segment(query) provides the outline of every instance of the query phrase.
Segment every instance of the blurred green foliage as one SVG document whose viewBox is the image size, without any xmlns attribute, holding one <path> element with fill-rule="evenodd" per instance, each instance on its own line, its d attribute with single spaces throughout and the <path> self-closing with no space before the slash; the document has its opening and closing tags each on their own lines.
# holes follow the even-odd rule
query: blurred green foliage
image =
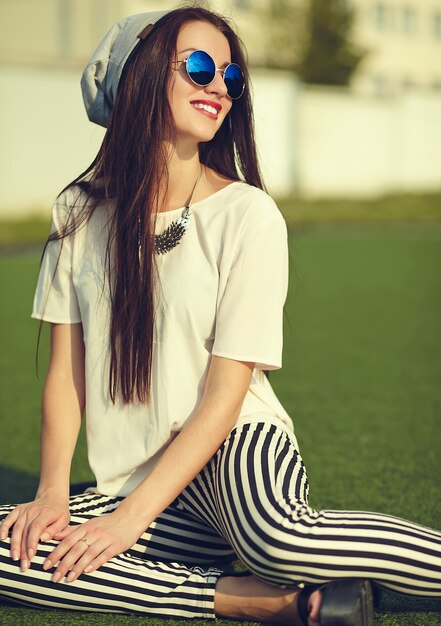
<svg viewBox="0 0 441 626">
<path fill-rule="evenodd" d="M 309 0 L 306 16 L 306 30 L 308 34 L 300 60 L 295 69 L 302 81 L 306 83 L 345 86 L 349 85 L 352 77 L 360 63 L 366 55 L 366 51 L 355 44 L 352 39 L 352 32 L 355 16 L 355 8 L 345 0 Z"/>
<path fill-rule="evenodd" d="M 16 218 L 2 218 L 0 221 L 0 249 L 6 249 L 12 247 L 19 247 L 33 245 L 39 245 L 43 243 L 49 235 L 50 223 L 50 218 L 48 214 L 47 218 L 40 214 Z"/>
<path fill-rule="evenodd" d="M 437 223 L 441 225 L 441 191 L 430 193 L 398 194 L 389 195 L 378 198 L 353 200 L 353 199 L 340 199 L 308 201 L 289 198 L 279 200 L 278 204 L 286 220 L 289 229 L 296 231 L 308 228 L 315 228 L 335 226 L 339 228 L 343 225 L 381 225 L 396 228 L 399 223 L 428 225 Z"/>
</svg>

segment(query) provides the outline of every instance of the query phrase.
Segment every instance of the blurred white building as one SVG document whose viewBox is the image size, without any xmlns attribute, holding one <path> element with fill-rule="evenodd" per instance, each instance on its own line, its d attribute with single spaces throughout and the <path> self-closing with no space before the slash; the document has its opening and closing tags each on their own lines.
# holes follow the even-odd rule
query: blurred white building
<svg viewBox="0 0 441 626">
<path fill-rule="evenodd" d="M 352 0 L 356 10 L 357 19 L 354 33 L 356 41 L 367 47 L 370 52 L 356 76 L 353 85 L 358 90 L 379 94 L 396 93 L 413 90 L 433 90 L 441 93 L 441 2 L 437 0 L 384 0 L 380 2 L 369 0 Z"/>
<path fill-rule="evenodd" d="M 357 44 L 371 51 L 360 67 L 349 89 L 327 88 L 301 85 L 292 73 L 265 69 L 270 19 L 287 5 L 301 10 L 307 0 L 212 0 L 209 6 L 230 18 L 236 23 L 249 52 L 254 95 L 257 141 L 263 174 L 270 192 L 278 197 L 296 194 L 306 197 L 350 197 L 373 196 L 389 192 L 441 189 L 441 0 L 351 0 L 357 10 L 354 37 Z M 57 192 L 88 166 L 94 157 L 105 130 L 88 122 L 83 108 L 79 84 L 81 69 L 111 24 L 126 15 L 145 11 L 172 8 L 180 2 L 146 0 L 0 0 L 0 190 L 0 215 L 49 209 Z M 297 34 L 299 25 L 292 23 L 292 32 Z"/>
<path fill-rule="evenodd" d="M 348 0 L 355 9 L 354 41 L 368 51 L 368 55 L 359 68 L 352 85 L 357 92 L 385 94 L 418 89 L 441 91 L 441 2 L 437 0 Z M 145 11 L 172 8 L 180 2 L 165 0 L 0 0 L 0 63 L 7 63 L 59 67 L 81 67 L 109 26 L 124 15 Z M 302 9 L 307 5 L 307 0 L 211 0 L 209 6 L 234 19 L 249 52 L 251 66 L 265 66 L 268 24 L 283 6 L 296 6 Z M 295 37 L 296 29 L 294 23 L 292 29 Z"/>
</svg>

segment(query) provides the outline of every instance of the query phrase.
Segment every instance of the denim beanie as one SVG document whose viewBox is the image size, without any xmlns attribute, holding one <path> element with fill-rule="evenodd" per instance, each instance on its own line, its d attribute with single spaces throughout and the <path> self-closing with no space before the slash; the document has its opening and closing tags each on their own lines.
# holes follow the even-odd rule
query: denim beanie
<svg viewBox="0 0 441 626">
<path fill-rule="evenodd" d="M 93 54 L 82 74 L 81 85 L 83 99 L 89 120 L 102 126 L 107 127 L 113 105 L 115 101 L 117 89 L 124 65 L 127 59 L 140 40 L 145 38 L 151 30 L 146 27 L 152 26 L 162 17 L 171 11 L 163 11 L 142 13 L 126 17 L 113 25 L 104 37 Z"/>
</svg>

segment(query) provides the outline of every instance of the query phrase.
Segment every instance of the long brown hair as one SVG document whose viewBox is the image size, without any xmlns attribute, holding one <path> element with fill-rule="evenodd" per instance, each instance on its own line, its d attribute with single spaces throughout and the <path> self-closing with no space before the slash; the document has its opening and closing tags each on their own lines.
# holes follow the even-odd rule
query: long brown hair
<svg viewBox="0 0 441 626">
<path fill-rule="evenodd" d="M 234 102 L 228 115 L 212 140 L 199 145 L 200 162 L 231 180 L 241 180 L 263 189 L 256 153 L 253 118 L 249 87 L 250 83 L 243 44 L 225 18 L 202 7 L 185 7 L 169 12 L 156 23 L 146 38 L 138 43 L 125 64 L 107 131 L 98 154 L 90 166 L 64 189 L 76 185 L 94 201 L 74 212 L 72 207 L 65 226 L 59 231 L 50 235 L 43 251 L 43 255 L 48 243 L 71 235 L 87 222 L 100 202 L 111 201 L 115 208 L 109 226 L 106 259 L 111 304 L 109 394 L 114 404 L 119 393 L 124 404 L 148 401 L 150 393 L 154 324 L 154 294 L 157 277 L 154 244 L 154 226 L 150 218 L 159 208 L 159 188 L 168 181 L 167 157 L 164 139 L 173 136 L 173 118 L 166 94 L 172 63 L 176 56 L 176 42 L 181 27 L 189 21 L 202 21 L 213 25 L 227 38 L 231 52 L 231 60 L 242 68 L 246 84 L 244 95 Z M 110 249 L 114 245 L 114 266 L 110 269 Z"/>
</svg>

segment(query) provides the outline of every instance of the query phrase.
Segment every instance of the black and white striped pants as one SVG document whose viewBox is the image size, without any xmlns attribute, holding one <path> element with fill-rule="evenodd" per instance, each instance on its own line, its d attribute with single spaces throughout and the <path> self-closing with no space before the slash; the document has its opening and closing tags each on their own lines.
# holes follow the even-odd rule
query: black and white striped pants
<svg viewBox="0 0 441 626">
<path fill-rule="evenodd" d="M 1 542 L 0 596 L 31 605 L 89 611 L 135 612 L 164 617 L 213 618 L 215 585 L 226 563 L 239 557 L 251 572 L 265 581 L 284 587 L 305 583 L 320 583 L 343 577 L 366 577 L 393 591 L 428 597 L 441 597 L 441 533 L 395 517 L 376 513 L 345 511 L 315 511 L 307 505 L 308 484 L 304 466 L 293 439 L 288 433 L 272 424 L 254 423 L 235 427 L 205 468 L 182 493 L 156 520 L 131 550 L 116 557 L 91 574 L 83 574 L 73 583 L 51 583 L 51 573 L 42 570 L 42 564 L 56 542 L 40 544 L 30 570 L 22 574 L 10 557 L 9 540 Z M 112 511 L 122 499 L 92 494 L 82 494 L 71 498 L 72 523 L 80 524 L 94 516 Z M 13 507 L 0 506 L 0 520 Z"/>
</svg>

